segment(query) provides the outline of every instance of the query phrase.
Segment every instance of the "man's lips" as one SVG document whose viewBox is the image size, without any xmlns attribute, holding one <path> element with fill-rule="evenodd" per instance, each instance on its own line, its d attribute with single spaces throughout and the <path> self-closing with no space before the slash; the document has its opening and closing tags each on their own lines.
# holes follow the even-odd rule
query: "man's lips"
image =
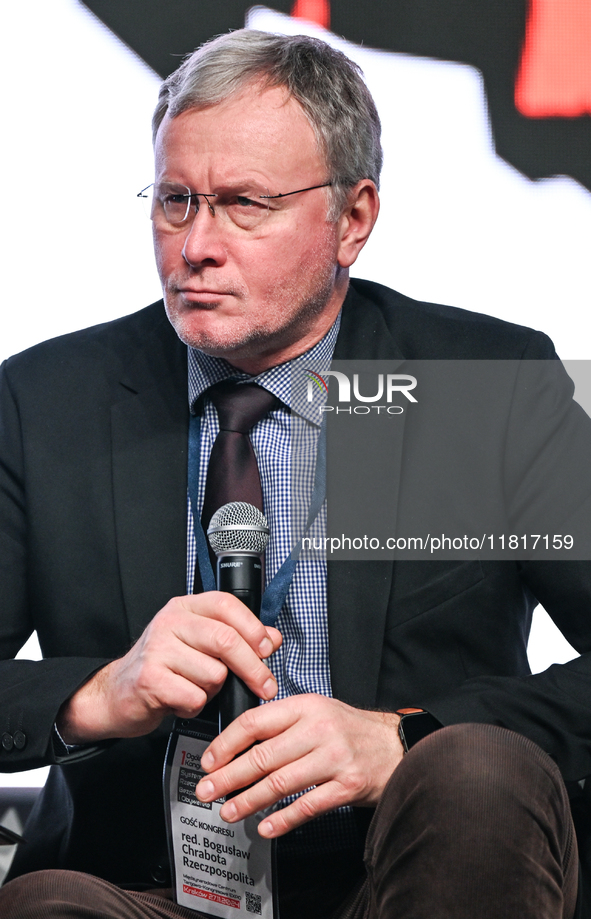
<svg viewBox="0 0 591 919">
<path fill-rule="evenodd" d="M 178 291 L 184 299 L 190 302 L 203 303 L 210 303 L 218 301 L 222 297 L 231 295 L 231 291 L 224 291 L 209 289 L 178 288 Z"/>
</svg>

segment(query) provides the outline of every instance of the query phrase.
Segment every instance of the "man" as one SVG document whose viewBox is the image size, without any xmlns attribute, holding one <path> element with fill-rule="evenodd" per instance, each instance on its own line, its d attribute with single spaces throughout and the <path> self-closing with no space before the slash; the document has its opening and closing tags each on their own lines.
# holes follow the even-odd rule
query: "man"
<svg viewBox="0 0 591 919">
<path fill-rule="evenodd" d="M 215 698 L 231 669 L 267 704 L 245 713 L 211 744 L 197 793 L 203 802 L 251 785 L 221 809 L 230 823 L 273 803 L 283 802 L 258 828 L 262 836 L 279 839 L 279 891 L 282 917 L 297 916 L 556 916 L 573 917 L 577 895 L 577 848 L 565 789 L 551 754 L 573 787 L 591 771 L 583 665 L 528 679 L 525 643 L 535 596 L 554 611 L 574 645 L 587 648 L 591 571 L 587 563 L 421 562 L 300 563 L 276 627 L 265 627 L 235 598 L 215 592 L 189 595 L 195 572 L 192 519 L 187 537 L 187 434 L 190 411 L 201 413 L 201 492 L 218 421 L 208 390 L 222 379 L 253 380 L 282 399 L 251 431 L 274 540 L 266 556 L 271 578 L 291 549 L 279 540 L 288 490 L 284 475 L 290 394 L 285 375 L 298 360 L 435 358 L 542 359 L 554 354 L 544 335 L 460 311 L 413 302 L 368 282 L 349 283 L 348 273 L 377 220 L 380 154 L 378 114 L 353 64 L 321 42 L 239 31 L 204 46 L 164 83 L 155 116 L 154 241 L 165 301 L 136 315 L 34 348 L 6 363 L 2 385 L 1 478 L 3 656 L 10 657 L 36 627 L 45 660 L 3 663 L 2 695 L 7 734 L 20 739 L 0 759 L 4 770 L 55 764 L 12 870 L 15 879 L 0 892 L 3 916 L 189 916 L 169 899 L 160 775 L 171 715 L 191 719 Z M 399 733 L 400 707 L 426 708 L 447 728 L 430 734 L 405 757 Z M 572 430 L 572 407 L 560 404 L 560 431 Z M 362 868 L 364 834 L 376 805 Z"/>
</svg>

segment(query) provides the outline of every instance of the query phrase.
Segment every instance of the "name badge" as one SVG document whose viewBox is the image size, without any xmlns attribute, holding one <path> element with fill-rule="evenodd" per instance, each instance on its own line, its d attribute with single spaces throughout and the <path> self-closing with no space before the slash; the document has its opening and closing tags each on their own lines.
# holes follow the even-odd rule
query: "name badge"
<svg viewBox="0 0 591 919">
<path fill-rule="evenodd" d="M 241 917 L 272 919 L 277 915 L 274 907 L 273 870 L 275 847 L 272 840 L 265 840 L 257 833 L 257 825 L 270 811 L 261 812 L 236 823 L 228 824 L 218 814 L 225 798 L 207 803 L 200 802 L 195 795 L 196 785 L 205 774 L 201 767 L 201 757 L 213 738 L 199 731 L 199 721 L 177 721 L 169 740 L 164 772 L 165 800 L 168 804 L 166 813 L 171 864 L 176 901 L 180 906 L 223 919 L 237 919 Z"/>
</svg>

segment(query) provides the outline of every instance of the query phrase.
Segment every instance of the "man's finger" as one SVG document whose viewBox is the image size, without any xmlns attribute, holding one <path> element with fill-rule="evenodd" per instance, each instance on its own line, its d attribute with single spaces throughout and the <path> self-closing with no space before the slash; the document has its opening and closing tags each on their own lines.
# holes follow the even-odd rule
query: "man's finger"
<svg viewBox="0 0 591 919">
<path fill-rule="evenodd" d="M 340 788 L 340 800 L 335 797 L 339 784 L 331 781 L 331 771 L 316 750 L 309 754 L 274 771 L 235 797 L 226 802 L 221 809 L 221 817 L 231 823 L 270 807 L 280 800 L 310 788 L 313 783 L 323 788 L 328 786 L 329 790 L 326 795 L 327 805 L 326 809 L 332 809 L 344 801 L 344 790 Z M 315 811 L 311 816 L 317 816 Z"/>
<path fill-rule="evenodd" d="M 336 782 L 328 782 L 311 790 L 297 799 L 286 808 L 280 808 L 268 816 L 258 825 L 258 833 L 265 838 L 275 838 L 291 831 L 309 821 L 346 803 L 344 791 Z"/>
<path fill-rule="evenodd" d="M 169 666 L 206 689 L 209 697 L 219 690 L 226 673 L 213 666 L 204 666 L 203 657 L 191 657 L 182 646 L 212 658 L 212 663 L 217 660 L 240 677 L 261 699 L 273 699 L 277 691 L 276 681 L 268 667 L 261 661 L 261 657 L 267 657 L 280 645 L 281 637 L 277 630 L 269 630 L 237 599 L 228 594 L 212 592 L 211 594 L 184 597 L 169 603 L 153 622 L 144 643 L 147 651 L 161 642 L 163 632 L 178 639 L 177 651 L 180 656 L 169 660 Z M 155 646 L 155 655 L 160 658 L 160 649 Z"/>
<path fill-rule="evenodd" d="M 191 647 L 215 662 L 219 661 L 239 677 L 261 698 L 268 700 L 274 698 L 277 692 L 276 680 L 269 668 L 252 648 L 232 626 L 225 623 L 209 619 L 203 620 L 197 634 L 191 635 Z M 196 680 L 201 686 L 205 674 L 213 668 L 206 668 L 205 673 L 201 668 L 201 658 L 196 656 L 194 660 L 194 667 L 184 671 L 187 678 Z M 215 688 L 219 689 L 221 684 Z"/>
<path fill-rule="evenodd" d="M 203 778 L 197 786 L 196 793 L 200 800 L 210 801 L 252 785 L 248 793 L 241 797 L 239 818 L 273 804 L 287 795 L 303 790 L 316 781 L 321 781 L 329 777 L 330 772 L 325 775 L 318 763 L 315 768 L 308 758 L 314 747 L 301 732 L 288 731 L 279 736 L 254 746 L 229 764 Z"/>
<path fill-rule="evenodd" d="M 299 721 L 301 714 L 301 700 L 308 696 L 286 698 L 245 712 L 216 737 L 204 753 L 201 760 L 203 768 L 208 772 L 219 769 L 231 762 L 241 753 L 257 742 L 277 737 Z"/>
<path fill-rule="evenodd" d="M 182 607 L 198 617 L 196 621 L 189 620 L 184 623 L 194 635 L 193 629 L 198 627 L 199 619 L 204 618 L 221 622 L 233 627 L 260 657 L 269 657 L 281 644 L 281 634 L 277 629 L 265 626 L 239 599 L 228 593 L 216 591 L 211 591 L 201 594 L 177 598 Z"/>
</svg>

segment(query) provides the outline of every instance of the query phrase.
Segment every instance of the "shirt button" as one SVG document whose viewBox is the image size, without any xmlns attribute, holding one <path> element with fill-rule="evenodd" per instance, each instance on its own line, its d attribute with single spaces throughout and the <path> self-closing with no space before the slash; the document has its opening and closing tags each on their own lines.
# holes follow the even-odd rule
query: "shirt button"
<svg viewBox="0 0 591 919">
<path fill-rule="evenodd" d="M 14 746 L 17 750 L 22 751 L 25 747 L 27 742 L 27 738 L 24 732 L 17 730 L 13 736 Z"/>
<path fill-rule="evenodd" d="M 10 752 L 13 749 L 14 743 L 13 735 L 7 732 L 3 732 L 1 740 L 2 747 L 6 752 Z"/>
</svg>

